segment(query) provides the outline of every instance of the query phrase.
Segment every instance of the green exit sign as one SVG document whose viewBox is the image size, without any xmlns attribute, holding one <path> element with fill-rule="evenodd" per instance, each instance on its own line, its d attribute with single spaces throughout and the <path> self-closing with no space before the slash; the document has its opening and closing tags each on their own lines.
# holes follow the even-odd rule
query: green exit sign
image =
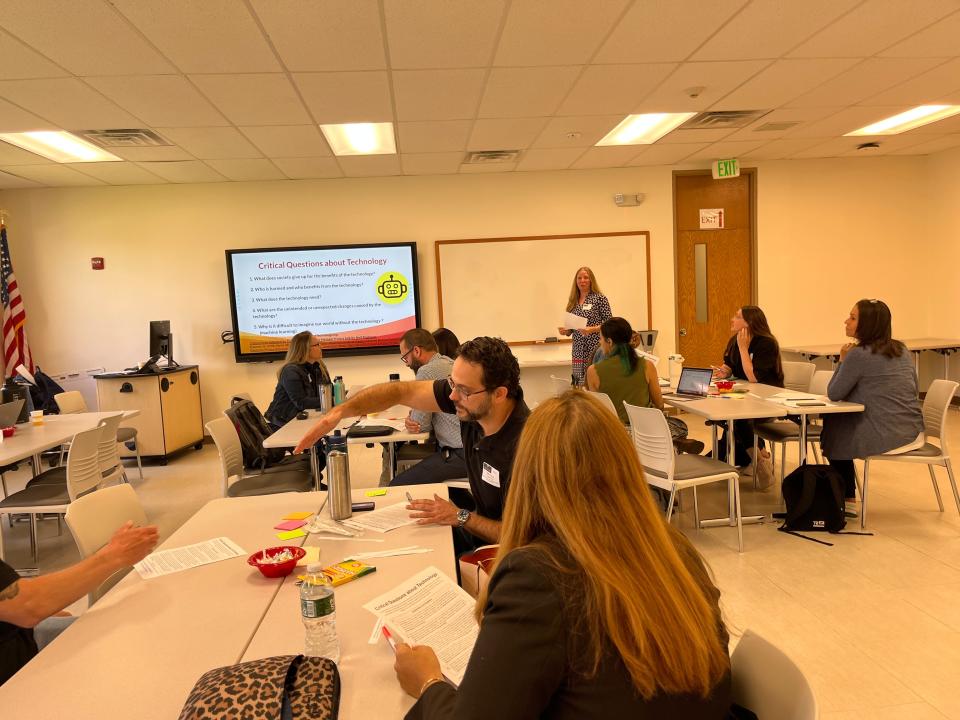
<svg viewBox="0 0 960 720">
<path fill-rule="evenodd" d="M 715 161 L 712 166 L 712 177 L 715 179 L 721 179 L 734 177 L 738 177 L 740 174 L 739 164 L 737 159 L 726 159 Z"/>
</svg>

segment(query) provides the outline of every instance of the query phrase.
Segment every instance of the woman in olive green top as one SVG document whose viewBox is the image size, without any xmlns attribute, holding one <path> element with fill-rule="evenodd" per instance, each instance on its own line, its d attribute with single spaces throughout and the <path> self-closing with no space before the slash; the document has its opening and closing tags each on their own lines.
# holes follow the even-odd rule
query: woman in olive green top
<svg viewBox="0 0 960 720">
<path fill-rule="evenodd" d="M 600 347 L 607 358 L 587 368 L 586 383 L 589 390 L 603 392 L 610 397 L 622 422 L 628 424 L 628 418 L 623 402 L 641 407 L 656 407 L 662 410 L 663 405 L 656 368 L 651 362 L 637 356 L 629 344 L 633 332 L 629 323 L 624 318 L 613 317 L 600 324 Z"/>
</svg>

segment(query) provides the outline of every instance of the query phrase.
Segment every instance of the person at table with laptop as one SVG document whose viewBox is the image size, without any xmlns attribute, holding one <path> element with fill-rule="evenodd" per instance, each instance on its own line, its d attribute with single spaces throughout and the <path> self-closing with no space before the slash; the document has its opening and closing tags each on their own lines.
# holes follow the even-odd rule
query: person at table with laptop
<svg viewBox="0 0 960 720">
<path fill-rule="evenodd" d="M 310 447 L 336 427 L 342 419 L 380 411 L 399 404 L 421 411 L 455 413 L 459 419 L 467 476 L 476 509 L 461 508 L 440 497 L 415 499 L 408 507 L 419 524 L 447 524 L 454 528 L 454 546 L 458 553 L 498 541 L 505 502 L 509 491 L 514 454 L 519 437 L 529 412 L 519 382 L 519 364 L 506 343 L 499 338 L 479 337 L 462 344 L 449 378 L 432 381 L 392 382 L 370 386 L 328 412 L 304 435 L 294 452 L 299 453 Z"/>
<path fill-rule="evenodd" d="M 856 517 L 856 478 L 853 459 L 886 453 L 897 454 L 920 448 L 925 444 L 923 416 L 919 401 L 916 371 L 904 344 L 892 338 L 891 312 L 884 302 L 874 299 L 862 299 L 855 304 L 845 322 L 845 334 L 854 340 L 841 348 L 839 365 L 828 386 L 827 394 L 830 401 L 848 401 L 863 404 L 864 413 L 824 414 L 821 435 L 821 447 L 830 464 L 844 477 L 847 514 Z"/>
<path fill-rule="evenodd" d="M 320 386 L 331 382 L 329 373 L 322 359 L 322 340 L 310 331 L 303 331 L 292 336 L 284 363 L 278 373 L 278 380 L 273 398 L 264 416 L 274 429 L 278 429 L 290 421 L 299 413 L 308 409 L 321 409 L 322 401 Z"/>
<path fill-rule="evenodd" d="M 728 638 L 719 607 L 719 594 L 699 554 L 685 537 L 663 520 L 650 497 L 639 460 L 628 435 L 608 410 L 586 392 L 571 391 L 542 403 L 530 416 L 518 447 L 510 498 L 503 523 L 499 549 L 489 584 L 476 603 L 480 631 L 458 689 L 444 682 L 437 657 L 431 647 L 397 644 L 395 666 L 401 688 L 417 700 L 406 720 L 439 720 L 443 718 L 544 719 L 639 718 L 679 720 L 719 720 L 728 716 L 731 689 Z"/>
<path fill-rule="evenodd" d="M 733 334 L 725 349 L 722 366 L 712 368 L 715 379 L 738 378 L 754 383 L 783 387 L 784 378 L 778 342 L 772 332 L 764 312 L 758 306 L 748 305 L 739 308 L 731 319 L 731 330 Z M 763 489 L 769 488 L 773 482 L 773 468 L 770 454 L 762 438 L 758 440 L 758 455 L 754 458 L 753 447 L 753 420 L 735 420 L 734 427 L 735 464 L 743 469 L 743 474 L 748 475 L 756 474 L 759 487 Z"/>
<path fill-rule="evenodd" d="M 405 421 L 405 429 L 410 433 L 432 432 L 435 440 L 426 446 L 418 445 L 405 445 L 397 450 L 397 460 L 420 457 L 420 462 L 398 475 L 390 482 L 390 486 L 423 484 L 465 478 L 467 474 L 459 419 L 455 413 L 428 412 L 419 410 L 411 410 Z M 400 358 L 414 373 L 418 381 L 444 380 L 450 376 L 453 360 L 439 352 L 435 338 L 428 330 L 417 328 L 405 333 L 400 341 Z"/>
</svg>

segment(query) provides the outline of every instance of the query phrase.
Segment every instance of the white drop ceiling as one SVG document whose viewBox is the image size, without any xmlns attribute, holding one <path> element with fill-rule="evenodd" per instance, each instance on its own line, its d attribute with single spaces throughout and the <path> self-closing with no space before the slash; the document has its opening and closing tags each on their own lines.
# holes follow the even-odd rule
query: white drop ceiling
<svg viewBox="0 0 960 720">
<path fill-rule="evenodd" d="M 926 155 L 960 145 L 960 116 L 892 137 L 842 137 L 846 132 L 920 104 L 960 104 L 960 0 L 482 0 L 3 0 L 0 15 L 0 132 L 146 128 L 161 134 L 172 146 L 110 149 L 124 162 L 59 165 L 0 142 L 0 189 L 47 186 L 117 185 L 530 171 L 683 164 L 733 156 L 749 160 L 857 156 L 856 145 L 873 140 L 881 144 L 871 155 Z M 593 148 L 595 142 L 631 112 L 762 110 L 770 112 L 745 128 L 675 131 L 651 146 Z M 394 122 L 398 147 L 397 156 L 334 158 L 318 128 L 319 123 Z M 515 163 L 464 165 L 467 151 L 520 150 Z M 770 122 L 797 124 L 785 129 L 758 130 Z"/>
</svg>

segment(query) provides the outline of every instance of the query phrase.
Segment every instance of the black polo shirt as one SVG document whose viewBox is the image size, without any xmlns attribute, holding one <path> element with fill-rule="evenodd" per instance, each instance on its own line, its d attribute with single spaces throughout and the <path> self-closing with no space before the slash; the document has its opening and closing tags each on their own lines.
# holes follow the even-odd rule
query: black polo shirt
<svg viewBox="0 0 960 720">
<path fill-rule="evenodd" d="M 31 629 L 23 628 L 0 620 L 0 686 L 24 666 L 38 651 Z M 0 559 L 0 591 L 4 590 L 20 579 L 15 570 Z"/>
<path fill-rule="evenodd" d="M 501 521 L 511 478 L 512 467 L 518 441 L 529 413 L 521 388 L 514 407 L 504 425 L 494 434 L 486 437 L 479 423 L 461 420 L 460 427 L 468 478 L 478 514 L 489 519 Z M 450 398 L 450 388 L 445 378 L 434 381 L 434 392 L 437 403 L 443 413 L 456 413 L 456 406 Z"/>
</svg>

